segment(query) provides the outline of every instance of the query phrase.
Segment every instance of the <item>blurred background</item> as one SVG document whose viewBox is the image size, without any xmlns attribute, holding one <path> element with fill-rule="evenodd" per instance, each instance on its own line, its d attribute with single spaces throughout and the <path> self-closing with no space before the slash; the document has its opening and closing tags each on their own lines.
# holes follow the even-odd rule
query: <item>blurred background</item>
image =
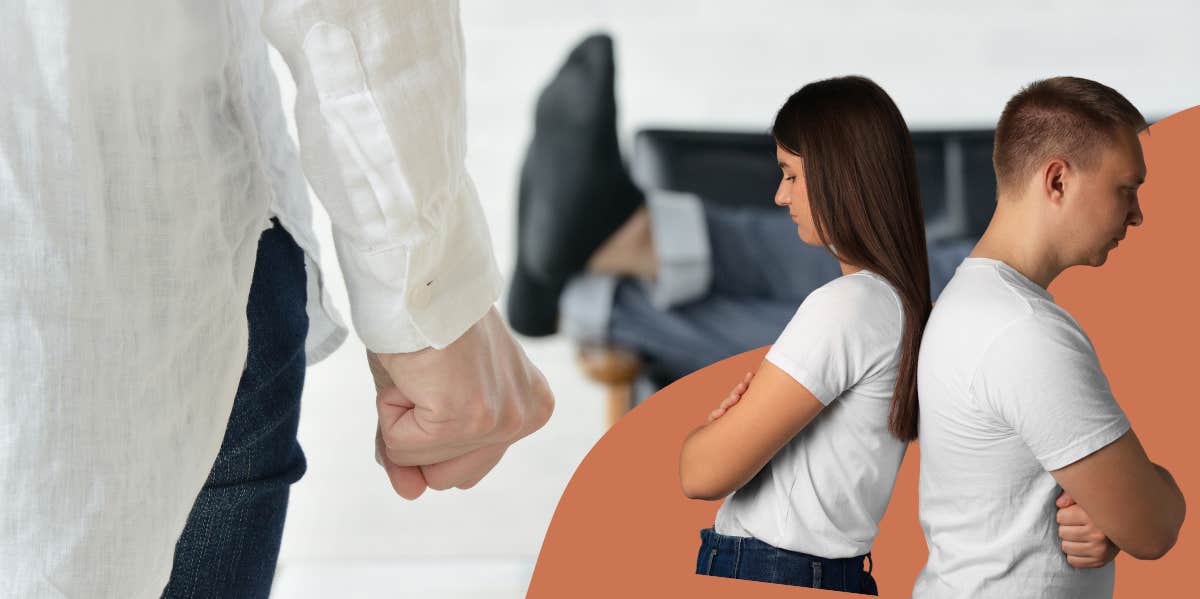
<svg viewBox="0 0 1200 599">
<path fill-rule="evenodd" d="M 603 31 L 612 36 L 616 66 L 617 135 L 627 155 L 637 132 L 648 128 L 764 132 L 786 96 L 808 81 L 850 73 L 870 76 L 892 95 L 913 130 L 990 130 L 1009 96 L 1034 79 L 1068 73 L 1097 80 L 1120 90 L 1150 118 L 1160 118 L 1200 103 L 1200 39 L 1195 36 L 1200 4 L 1188 0 L 1136 3 L 1065 1 L 1015 1 L 993 6 L 944 1 L 903 8 L 884 1 L 804 2 L 789 0 L 690 1 L 669 0 L 461 0 L 467 59 L 468 161 L 492 234 L 497 260 L 508 277 L 516 259 L 518 177 L 533 130 L 534 102 L 575 45 L 588 34 Z M 300 434 L 309 462 L 308 474 L 293 489 L 274 594 L 281 599 L 340 597 L 522 598 L 541 543 L 559 497 L 579 462 L 608 427 L 612 390 L 588 378 L 578 362 L 578 344 L 562 335 L 522 339 L 528 354 L 543 370 L 557 396 L 557 410 L 546 428 L 515 445 L 489 476 L 471 491 L 429 492 L 413 503 L 397 498 L 373 458 L 374 394 L 361 343 L 353 336 L 336 354 L 308 371 Z M 318 206 L 315 218 L 324 249 L 323 260 L 335 298 L 348 320 L 348 311 L 325 216 Z M 286 107 L 290 108 L 295 92 L 285 65 L 274 56 Z"/>
</svg>

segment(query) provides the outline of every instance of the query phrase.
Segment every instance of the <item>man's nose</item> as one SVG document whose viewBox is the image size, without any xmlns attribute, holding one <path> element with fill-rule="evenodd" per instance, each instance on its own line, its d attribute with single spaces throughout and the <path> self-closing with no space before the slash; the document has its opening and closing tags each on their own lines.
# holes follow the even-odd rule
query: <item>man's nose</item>
<svg viewBox="0 0 1200 599">
<path fill-rule="evenodd" d="M 1129 226 L 1138 226 L 1143 223 L 1144 219 L 1143 213 L 1140 207 L 1140 202 L 1136 201 L 1133 204 L 1129 220 Z"/>
</svg>

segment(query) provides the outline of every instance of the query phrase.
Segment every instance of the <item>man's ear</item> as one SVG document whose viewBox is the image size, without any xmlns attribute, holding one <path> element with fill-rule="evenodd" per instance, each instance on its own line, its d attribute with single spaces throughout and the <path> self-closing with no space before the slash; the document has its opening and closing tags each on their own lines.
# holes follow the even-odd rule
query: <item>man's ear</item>
<svg viewBox="0 0 1200 599">
<path fill-rule="evenodd" d="M 1052 158 L 1041 168 L 1041 188 L 1046 198 L 1053 204 L 1058 205 L 1062 202 L 1071 173 L 1071 167 L 1065 159 L 1059 158 Z"/>
</svg>

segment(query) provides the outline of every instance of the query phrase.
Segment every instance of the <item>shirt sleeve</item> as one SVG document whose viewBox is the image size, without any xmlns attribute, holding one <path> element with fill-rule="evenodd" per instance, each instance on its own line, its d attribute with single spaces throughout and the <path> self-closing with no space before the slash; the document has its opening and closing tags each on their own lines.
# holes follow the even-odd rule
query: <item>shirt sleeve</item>
<svg viewBox="0 0 1200 599">
<path fill-rule="evenodd" d="M 972 385 L 972 395 L 1020 437 L 1046 471 L 1057 470 L 1075 462 L 1116 440 L 1131 427 L 1112 394 L 1093 347 L 1086 335 L 1065 315 L 1034 313 L 1012 324 L 992 342 L 977 368 Z"/>
<path fill-rule="evenodd" d="M 464 53 L 457 0 L 414 0 L 267 0 L 261 24 L 264 34 L 286 61 L 298 88 L 295 109 L 301 160 L 307 179 L 330 216 L 336 252 L 347 284 L 355 329 L 371 351 L 391 353 L 445 347 L 478 321 L 499 297 L 502 281 L 493 253 L 489 231 L 465 163 Z"/>
<path fill-rule="evenodd" d="M 844 277 L 815 291 L 806 298 L 766 356 L 766 360 L 778 367 L 811 392 L 826 407 L 835 399 L 860 381 L 883 373 L 894 361 L 898 347 L 902 324 L 897 302 L 880 283 L 863 279 L 852 281 Z"/>
</svg>

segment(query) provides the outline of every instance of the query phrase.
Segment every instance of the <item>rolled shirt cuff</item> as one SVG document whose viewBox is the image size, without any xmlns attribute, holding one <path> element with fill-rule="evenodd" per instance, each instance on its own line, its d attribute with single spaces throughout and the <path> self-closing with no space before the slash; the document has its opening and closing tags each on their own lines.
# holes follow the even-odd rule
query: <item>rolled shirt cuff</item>
<svg viewBox="0 0 1200 599">
<path fill-rule="evenodd" d="M 563 334 L 580 343 L 607 344 L 609 326 L 618 278 L 617 276 L 603 273 L 584 272 L 570 277 L 559 299 L 560 327 Z"/>
<path fill-rule="evenodd" d="M 462 209 L 460 205 L 447 205 L 439 233 L 412 247 L 401 246 L 364 254 L 343 241 L 335 231 L 334 238 L 349 294 L 352 318 L 355 328 L 366 347 L 375 353 L 406 353 L 430 347 L 442 349 L 454 341 L 485 316 L 499 297 L 503 287 L 503 280 L 493 255 L 486 220 L 475 210 Z"/>
<path fill-rule="evenodd" d="M 651 221 L 651 232 L 659 264 L 657 278 L 654 282 L 640 281 L 645 287 L 651 302 L 657 308 L 663 310 L 701 298 L 707 294 L 711 285 L 712 267 L 708 228 L 702 200 L 694 194 L 659 190 L 649 193 L 646 199 Z M 580 343 L 607 343 L 609 327 L 619 277 L 610 273 L 582 272 L 569 279 L 560 297 L 560 330 L 567 336 Z"/>
<path fill-rule="evenodd" d="M 652 237 L 658 261 L 658 275 L 656 281 L 647 284 L 650 300 L 655 307 L 665 310 L 700 298 L 707 294 L 711 286 L 712 272 L 711 248 L 703 204 L 696 194 L 658 190 L 647 194 L 646 200 L 650 215 Z"/>
</svg>

